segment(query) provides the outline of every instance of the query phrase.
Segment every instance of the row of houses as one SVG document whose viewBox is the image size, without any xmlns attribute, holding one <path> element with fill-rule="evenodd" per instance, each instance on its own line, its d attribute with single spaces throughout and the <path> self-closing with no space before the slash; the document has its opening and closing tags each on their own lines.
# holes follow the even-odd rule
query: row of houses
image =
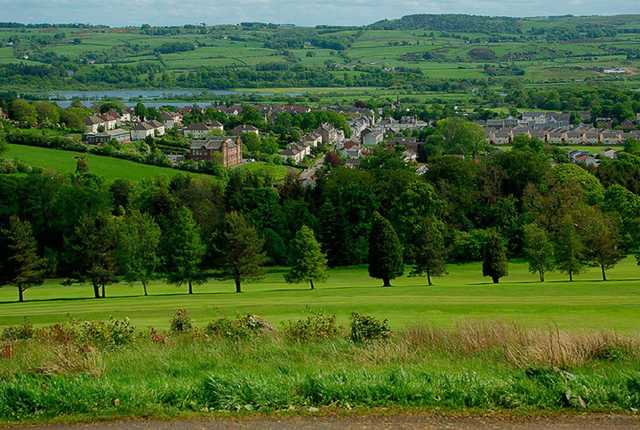
<svg viewBox="0 0 640 430">
<path fill-rule="evenodd" d="M 316 131 L 307 134 L 298 142 L 290 144 L 279 153 L 284 161 L 292 162 L 298 164 L 302 162 L 307 156 L 311 155 L 313 149 L 323 145 L 339 145 L 345 140 L 344 132 L 327 123 L 323 123 Z"/>
<path fill-rule="evenodd" d="M 503 128 L 486 128 L 485 131 L 489 142 L 495 145 L 507 145 L 511 144 L 516 136 L 523 135 L 533 138 L 537 138 L 547 143 L 560 145 L 564 144 L 573 145 L 618 145 L 623 144 L 626 140 L 631 138 L 640 139 L 640 130 L 627 131 L 608 129 L 601 129 L 590 126 L 582 125 L 580 126 L 572 126 L 549 129 L 535 129 L 524 126 L 518 126 L 511 128 L 507 127 Z"/>
<path fill-rule="evenodd" d="M 120 113 L 114 110 L 103 113 L 97 113 L 89 116 L 84 120 L 85 128 L 85 132 L 90 133 L 97 133 L 118 128 L 132 121 L 134 117 L 130 109 L 125 109 Z"/>
</svg>

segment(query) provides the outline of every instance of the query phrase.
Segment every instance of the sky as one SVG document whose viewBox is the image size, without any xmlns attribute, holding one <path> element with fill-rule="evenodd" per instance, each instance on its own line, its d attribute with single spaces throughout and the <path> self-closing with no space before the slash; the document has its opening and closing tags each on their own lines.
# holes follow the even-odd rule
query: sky
<svg viewBox="0 0 640 430">
<path fill-rule="evenodd" d="M 153 25 L 214 24 L 231 24 L 254 21 L 284 24 L 309 25 L 364 25 L 386 18 L 398 18 L 404 15 L 418 13 L 461 13 L 481 15 L 517 16 L 584 15 L 640 14 L 640 0 L 436 0 L 322 0 L 235 0 L 229 1 L 211 0 L 0 0 L 0 22 L 44 23 L 83 23 L 119 26 L 149 24 Z"/>
</svg>

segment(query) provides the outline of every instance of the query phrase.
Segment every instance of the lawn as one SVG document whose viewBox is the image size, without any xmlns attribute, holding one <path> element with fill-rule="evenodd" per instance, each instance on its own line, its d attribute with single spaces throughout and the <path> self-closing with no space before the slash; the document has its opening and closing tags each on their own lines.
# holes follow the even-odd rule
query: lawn
<svg viewBox="0 0 640 430">
<path fill-rule="evenodd" d="M 211 178 L 207 175 L 190 173 L 170 168 L 148 165 L 111 157 L 54 149 L 22 145 L 8 144 L 8 151 L 4 154 L 4 158 L 20 160 L 31 166 L 68 173 L 74 172 L 76 167 L 76 157 L 83 156 L 87 157 L 90 172 L 103 177 L 110 181 L 120 178 L 127 179 L 134 181 L 161 176 L 170 177 L 182 174 L 186 174 Z"/>
<path fill-rule="evenodd" d="M 528 273 L 526 262 L 510 263 L 510 275 L 498 286 L 481 277 L 480 263 L 451 265 L 447 276 L 435 280 L 435 287 L 426 287 L 421 277 L 403 277 L 394 281 L 394 288 L 382 289 L 379 281 L 368 277 L 366 267 L 337 268 L 331 271 L 329 279 L 314 291 L 308 290 L 306 285 L 288 285 L 283 280 L 284 269 L 272 268 L 264 279 L 244 285 L 244 293 L 234 294 L 231 281 L 211 281 L 195 288 L 194 296 L 185 295 L 186 287 L 168 285 L 162 281 L 152 283 L 149 297 L 143 297 L 140 285 L 119 284 L 108 287 L 106 300 L 93 300 L 90 285 L 61 286 L 61 280 L 51 280 L 26 292 L 26 303 L 16 303 L 16 290 L 8 286 L 0 289 L 0 326 L 19 324 L 26 318 L 38 326 L 71 319 L 105 319 L 109 317 L 129 317 L 136 326 L 166 328 L 171 315 L 180 307 L 188 309 L 198 325 L 204 325 L 213 318 L 251 313 L 259 315 L 275 323 L 302 317 L 312 311 L 321 311 L 337 315 L 339 323 L 346 324 L 351 312 L 357 311 L 389 319 L 393 329 L 419 324 L 430 324 L 447 327 L 466 319 L 513 321 L 525 326 L 546 328 L 554 326 L 571 331 L 600 330 L 615 330 L 626 333 L 637 333 L 640 307 L 640 267 L 629 257 L 609 272 L 609 282 L 600 281 L 598 269 L 593 268 L 578 276 L 572 284 L 566 282 L 566 276 L 558 273 L 549 273 L 545 284 L 537 282 L 536 276 Z"/>
</svg>

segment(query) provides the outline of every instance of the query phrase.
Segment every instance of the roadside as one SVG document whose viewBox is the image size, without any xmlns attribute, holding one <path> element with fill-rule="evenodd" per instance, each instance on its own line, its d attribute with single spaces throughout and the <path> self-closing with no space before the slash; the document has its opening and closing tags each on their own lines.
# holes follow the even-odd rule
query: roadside
<svg viewBox="0 0 640 430">
<path fill-rule="evenodd" d="M 314 416 L 283 418 L 269 417 L 202 419 L 179 420 L 173 421 L 135 420 L 85 424 L 63 425 L 65 424 L 8 427 L 8 429 L 51 430 L 198 430 L 237 429 L 296 430 L 317 429 L 332 430 L 355 429 L 353 430 L 440 429 L 488 430 L 497 429 L 522 430 L 556 429 L 567 430 L 623 429 L 640 429 L 640 416 L 600 414 L 520 417 L 491 415 L 487 416 L 412 414 L 398 415 L 339 416 Z"/>
</svg>

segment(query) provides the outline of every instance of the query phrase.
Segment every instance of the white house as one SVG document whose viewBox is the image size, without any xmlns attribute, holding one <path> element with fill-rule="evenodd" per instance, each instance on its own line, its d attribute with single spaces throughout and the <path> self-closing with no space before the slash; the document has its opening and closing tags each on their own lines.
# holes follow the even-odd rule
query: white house
<svg viewBox="0 0 640 430">
<path fill-rule="evenodd" d="M 153 120 L 152 121 L 140 122 L 134 125 L 131 130 L 131 139 L 134 141 L 139 140 L 143 140 L 149 136 L 156 137 L 161 136 L 165 134 L 165 128 L 163 124 L 157 121 Z"/>
</svg>

